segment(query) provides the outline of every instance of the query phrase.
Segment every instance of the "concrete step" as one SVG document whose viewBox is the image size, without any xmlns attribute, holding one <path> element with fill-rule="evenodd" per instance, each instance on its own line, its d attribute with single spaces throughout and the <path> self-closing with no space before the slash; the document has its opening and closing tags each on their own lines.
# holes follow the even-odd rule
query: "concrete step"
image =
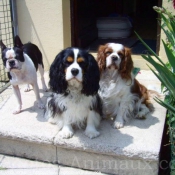
<svg viewBox="0 0 175 175">
<path fill-rule="evenodd" d="M 64 166 L 60 166 L 62 165 L 48 163 L 37 161 L 28 160 L 23 158 L 20 158 L 12 156 L 2 155 L 0 153 L 0 175 L 94 175 L 94 172 L 92 171 L 88 171 L 80 169 Z M 100 173 L 98 171 L 97 175 L 104 175 L 106 174 Z"/>
<path fill-rule="evenodd" d="M 44 111 L 37 108 L 33 91 L 27 92 L 23 92 L 23 85 L 21 88 L 23 104 L 23 111 L 19 114 L 13 116 L 12 112 L 16 104 L 16 100 L 14 95 L 9 96 L 7 99 L 0 103 L 0 153 L 36 160 L 64 165 L 98 172 L 121 175 L 123 174 L 146 175 L 156 175 L 158 172 L 159 157 L 160 149 L 166 114 L 166 110 L 162 107 L 153 101 L 155 108 L 155 110 L 153 114 L 149 116 L 144 120 L 132 120 L 123 128 L 119 130 L 113 129 L 110 121 L 103 120 L 99 129 L 101 134 L 100 136 L 94 139 L 90 139 L 84 135 L 84 130 L 76 130 L 75 135 L 69 139 L 63 139 L 59 137 L 57 128 L 58 127 L 47 122 L 43 117 Z M 137 77 L 138 80 L 147 86 L 151 87 L 156 90 L 160 91 L 160 83 L 156 77 L 149 71 L 141 71 Z M 49 96 L 49 92 L 44 92 L 40 90 L 43 102 L 46 102 L 47 97 Z M 45 73 L 46 82 L 48 82 L 48 72 Z M 40 81 L 38 81 L 40 86 L 41 88 Z"/>
</svg>

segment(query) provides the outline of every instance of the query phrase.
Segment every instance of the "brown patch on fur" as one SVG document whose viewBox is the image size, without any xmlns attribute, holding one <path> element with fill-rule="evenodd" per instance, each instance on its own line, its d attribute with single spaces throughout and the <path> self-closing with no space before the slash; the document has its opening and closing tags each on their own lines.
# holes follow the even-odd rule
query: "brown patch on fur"
<svg viewBox="0 0 175 175">
<path fill-rule="evenodd" d="M 131 79 L 131 72 L 133 68 L 133 62 L 131 56 L 131 50 L 129 48 L 125 47 L 124 50 L 119 51 L 118 54 L 121 56 L 122 60 L 120 66 L 119 72 L 120 72 L 122 78 L 127 79 Z M 104 45 L 100 45 L 98 49 L 97 58 L 97 62 L 100 70 L 100 74 L 104 69 L 105 71 L 106 65 L 106 57 L 112 53 L 113 52 L 112 48 L 108 47 L 108 44 Z"/>
<path fill-rule="evenodd" d="M 98 49 L 97 56 L 97 62 L 99 67 L 100 73 L 104 70 L 105 70 L 106 66 L 106 59 L 105 50 L 107 49 L 107 45 L 100 45 Z"/>
<path fill-rule="evenodd" d="M 122 78 L 125 79 L 131 79 L 131 72 L 133 68 L 133 62 L 131 56 L 131 50 L 129 48 L 125 47 L 124 50 L 124 54 L 122 58 L 122 60 L 120 64 L 120 68 L 119 71 L 121 75 Z"/>
<path fill-rule="evenodd" d="M 78 63 L 84 62 L 84 59 L 82 57 L 78 57 L 77 60 Z"/>
<path fill-rule="evenodd" d="M 73 62 L 75 60 L 71 57 L 67 57 L 66 61 L 67 60 L 69 62 Z"/>
<path fill-rule="evenodd" d="M 149 91 L 144 85 L 140 84 L 138 80 L 134 79 L 134 84 L 131 89 L 131 92 L 139 95 L 139 97 L 143 99 L 143 102 L 142 103 L 146 105 L 150 110 L 150 111 L 154 111 L 154 108 L 150 100 L 150 93 Z"/>
</svg>

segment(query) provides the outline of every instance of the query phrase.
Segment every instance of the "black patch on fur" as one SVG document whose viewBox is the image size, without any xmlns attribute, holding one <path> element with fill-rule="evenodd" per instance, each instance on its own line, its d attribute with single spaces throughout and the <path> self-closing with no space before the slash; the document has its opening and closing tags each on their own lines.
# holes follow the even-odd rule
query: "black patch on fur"
<svg viewBox="0 0 175 175">
<path fill-rule="evenodd" d="M 5 65 L 6 67 L 6 62 L 7 60 L 6 56 L 6 52 L 9 50 L 11 50 L 11 48 L 7 48 L 6 46 L 2 41 L 1 39 L 0 41 L 1 51 L 1 55 L 4 67 Z M 15 59 L 16 59 L 21 62 L 24 62 L 24 58 L 22 49 L 15 47 L 13 49 L 16 55 Z"/>
<path fill-rule="evenodd" d="M 83 86 L 82 93 L 88 96 L 90 95 L 94 95 L 97 94 L 98 90 L 99 90 L 99 86 L 100 74 L 98 65 L 94 57 L 90 54 L 86 52 L 85 55 L 85 56 L 87 60 L 88 66 L 87 64 L 87 68 L 88 69 L 84 70 L 83 79 Z"/>
<path fill-rule="evenodd" d="M 61 108 L 57 105 L 56 100 L 53 96 L 52 94 L 51 98 L 52 97 L 48 103 L 48 107 L 51 111 L 52 113 L 52 117 L 53 117 L 57 114 L 61 115 L 63 112 L 67 110 L 65 106 L 62 107 L 64 108 Z"/>
<path fill-rule="evenodd" d="M 0 42 L 1 50 L 2 58 L 4 66 L 6 66 L 6 60 L 7 62 L 6 53 L 8 50 L 11 50 L 11 48 L 7 48 L 3 42 L 2 43 L 2 39 Z M 23 50 L 19 48 L 15 47 L 13 47 L 13 49 L 16 55 L 15 59 L 16 59 L 21 62 L 24 62 L 25 58 L 24 60 L 23 51 Z"/>
<path fill-rule="evenodd" d="M 7 75 L 10 80 L 12 79 L 12 77 L 10 73 L 11 72 L 7 72 Z"/>
<path fill-rule="evenodd" d="M 65 66 L 63 60 L 67 55 L 65 50 L 61 51 L 55 58 L 55 59 L 51 65 L 49 72 L 49 78 L 50 76 L 49 84 L 52 91 L 56 93 L 63 94 L 67 94 L 67 81 L 65 79 Z"/>
<path fill-rule="evenodd" d="M 3 63 L 4 67 L 6 67 L 7 58 L 6 57 L 6 52 L 12 48 L 7 48 L 6 45 L 1 41 L 3 40 L 0 40 L 1 52 L 1 56 Z M 14 50 L 16 55 L 15 59 L 16 59 L 21 62 L 25 62 L 24 61 L 23 51 L 20 49 L 15 47 L 13 48 Z M 9 72 L 7 74 L 9 79 L 12 79 L 12 77 Z"/>
<path fill-rule="evenodd" d="M 16 35 L 14 41 L 14 46 L 23 50 L 23 52 L 27 54 L 31 59 L 33 62 L 36 69 L 37 71 L 38 69 L 38 64 L 41 64 L 44 69 L 42 54 L 38 47 L 34 44 L 30 42 L 26 43 L 27 44 L 22 44 L 22 43 L 18 35 Z"/>
<path fill-rule="evenodd" d="M 95 99 L 94 98 L 95 103 L 94 101 L 93 106 L 90 107 L 90 110 L 94 110 L 96 112 L 100 114 L 101 117 L 103 115 L 102 110 L 102 100 L 98 94 L 94 97 Z"/>
<path fill-rule="evenodd" d="M 49 75 L 50 79 L 49 83 L 50 87 L 53 92 L 62 94 L 66 95 L 70 92 L 67 91 L 67 87 L 68 85 L 66 80 L 65 79 L 65 72 L 66 68 L 70 66 L 71 62 L 67 62 L 67 58 L 70 57 L 74 58 L 74 54 L 73 49 L 77 49 L 76 48 L 75 48 L 70 47 L 64 50 L 63 50 L 57 55 L 50 68 Z M 79 65 L 82 69 L 84 74 L 83 75 L 83 83 L 82 81 L 83 87 L 80 93 L 87 95 L 87 96 L 97 94 L 99 87 L 100 74 L 98 65 L 93 56 L 86 51 L 82 50 L 83 49 L 78 49 L 79 51 L 78 53 L 78 57 L 81 57 L 85 60 L 82 62 L 78 63 Z"/>
<path fill-rule="evenodd" d="M 24 62 L 25 61 L 23 53 L 23 50 L 19 48 L 15 47 L 13 49 L 16 55 L 15 59 L 16 59 L 21 62 Z"/>
<path fill-rule="evenodd" d="M 35 66 L 36 70 L 38 70 L 38 64 L 41 64 L 44 69 L 43 61 L 41 60 L 43 60 L 41 51 L 39 49 L 37 46 L 31 43 L 26 43 L 28 44 L 24 44 L 23 48 L 23 52 L 27 54 L 31 59 L 33 62 Z"/>
</svg>

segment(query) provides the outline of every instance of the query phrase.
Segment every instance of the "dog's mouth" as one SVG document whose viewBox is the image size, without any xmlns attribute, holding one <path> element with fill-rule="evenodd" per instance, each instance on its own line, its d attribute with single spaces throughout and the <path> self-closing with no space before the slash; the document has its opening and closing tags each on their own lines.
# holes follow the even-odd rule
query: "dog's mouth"
<svg viewBox="0 0 175 175">
<path fill-rule="evenodd" d="M 118 69 L 117 65 L 113 63 L 114 64 L 109 65 L 107 68 L 112 70 L 113 69 Z"/>
<path fill-rule="evenodd" d="M 7 64 L 7 67 L 10 71 L 15 70 L 20 70 L 21 68 L 21 67 L 18 60 L 13 59 L 9 59 L 11 60 L 8 60 L 6 66 Z"/>
<path fill-rule="evenodd" d="M 76 90 L 80 88 L 83 88 L 81 87 L 82 83 L 82 82 L 76 78 L 73 78 L 69 80 L 68 83 L 69 87 L 73 88 L 72 91 L 73 89 Z"/>
<path fill-rule="evenodd" d="M 12 72 L 17 72 L 21 70 L 21 68 L 17 67 L 13 67 L 9 68 L 9 71 Z"/>
<path fill-rule="evenodd" d="M 81 81 L 75 77 L 70 78 L 72 79 L 66 80 L 70 82 L 71 81 L 76 81 L 80 83 L 83 81 Z"/>
<path fill-rule="evenodd" d="M 10 67 L 10 70 L 20 70 L 20 68 L 18 67 Z"/>
</svg>

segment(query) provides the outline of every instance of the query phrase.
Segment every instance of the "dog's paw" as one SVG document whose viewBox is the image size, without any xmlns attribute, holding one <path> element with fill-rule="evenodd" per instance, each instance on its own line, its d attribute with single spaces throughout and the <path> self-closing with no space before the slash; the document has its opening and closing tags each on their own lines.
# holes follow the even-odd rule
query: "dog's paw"
<svg viewBox="0 0 175 175">
<path fill-rule="evenodd" d="M 146 114 L 142 113 L 144 114 L 140 113 L 138 113 L 135 118 L 140 119 L 146 119 Z"/>
<path fill-rule="evenodd" d="M 46 92 L 48 91 L 48 88 L 45 86 L 43 86 L 43 91 Z"/>
<path fill-rule="evenodd" d="M 72 137 L 74 133 L 73 134 L 73 130 L 67 128 L 63 128 L 59 133 L 59 136 L 62 138 L 67 139 Z"/>
<path fill-rule="evenodd" d="M 51 117 L 49 117 L 48 120 L 48 122 L 52 124 L 56 124 L 57 122 L 57 120 L 55 118 Z"/>
<path fill-rule="evenodd" d="M 115 129 L 119 129 L 124 127 L 124 123 L 123 122 L 115 121 L 113 124 L 113 128 Z"/>
<path fill-rule="evenodd" d="M 99 136 L 100 135 L 100 131 L 99 133 L 96 129 L 89 128 L 85 130 L 85 135 L 90 138 L 92 139 Z"/>
<path fill-rule="evenodd" d="M 149 109 L 145 109 L 147 108 L 143 109 L 143 110 L 138 112 L 138 114 L 136 116 L 137 119 L 146 119 L 147 115 L 150 113 Z"/>
<path fill-rule="evenodd" d="M 30 86 L 28 85 L 26 85 L 25 89 L 24 87 L 24 92 L 29 92 L 30 90 Z"/>
<path fill-rule="evenodd" d="M 139 112 L 136 116 L 137 119 L 146 119 L 147 114 L 143 113 L 141 113 Z"/>
<path fill-rule="evenodd" d="M 21 112 L 21 107 L 17 107 L 13 112 L 13 114 L 17 114 Z"/>
</svg>

